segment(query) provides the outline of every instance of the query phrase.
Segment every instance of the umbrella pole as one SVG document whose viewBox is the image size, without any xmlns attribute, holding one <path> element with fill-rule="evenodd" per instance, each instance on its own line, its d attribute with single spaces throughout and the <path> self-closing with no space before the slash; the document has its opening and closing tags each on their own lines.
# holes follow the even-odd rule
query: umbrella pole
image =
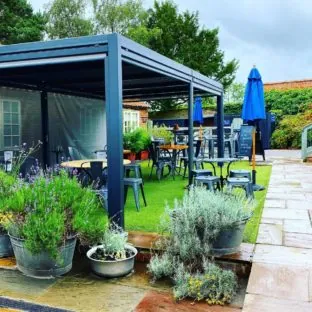
<svg viewBox="0 0 312 312">
<path fill-rule="evenodd" d="M 252 176 L 253 190 L 256 191 L 261 191 L 265 189 L 265 187 L 261 185 L 256 184 L 256 128 L 254 127 L 252 135 Z"/>
</svg>

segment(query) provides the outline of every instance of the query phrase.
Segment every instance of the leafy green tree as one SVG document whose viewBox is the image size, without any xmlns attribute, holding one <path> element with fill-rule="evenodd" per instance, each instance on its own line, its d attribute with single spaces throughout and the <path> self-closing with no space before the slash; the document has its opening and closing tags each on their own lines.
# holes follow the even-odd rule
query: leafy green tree
<svg viewBox="0 0 312 312">
<path fill-rule="evenodd" d="M 152 37 L 149 41 L 149 47 L 158 52 L 187 66 L 221 82 L 226 89 L 234 80 L 236 72 L 238 68 L 238 61 L 234 59 L 226 63 L 224 60 L 224 53 L 220 50 L 219 46 L 218 29 L 208 29 L 201 27 L 199 23 L 198 12 L 191 12 L 187 11 L 179 13 L 178 7 L 170 0 L 162 2 L 155 1 L 153 8 L 149 10 L 149 17 L 147 25 L 148 29 L 161 29 L 161 34 L 156 37 Z M 165 110 L 174 108 L 178 102 L 162 101 L 153 101 L 151 107 L 155 110 Z"/>
<path fill-rule="evenodd" d="M 242 83 L 234 82 L 228 87 L 225 94 L 224 99 L 225 104 L 240 103 L 241 105 L 243 104 L 245 89 L 245 85 Z"/>
<path fill-rule="evenodd" d="M 126 34 L 130 28 L 138 27 L 142 25 L 142 21 L 146 18 L 146 12 L 142 4 L 142 0 L 92 0 L 96 29 L 97 33 L 110 33 L 117 32 L 122 34 Z"/>
<path fill-rule="evenodd" d="M 32 8 L 30 4 L 25 0 L 2 0 L 0 3 L 0 15 L 1 19 L 0 26 L 0 44 L 11 44 L 25 42 L 38 41 L 42 39 L 44 29 L 45 21 L 44 16 L 40 13 L 34 13 Z"/>
<path fill-rule="evenodd" d="M 48 21 L 46 29 L 47 34 L 50 39 L 54 39 L 70 37 L 75 37 L 89 35 L 93 33 L 93 26 L 91 20 L 86 17 L 86 8 L 87 4 L 86 0 L 54 0 L 47 5 L 45 9 L 45 13 Z"/>
</svg>

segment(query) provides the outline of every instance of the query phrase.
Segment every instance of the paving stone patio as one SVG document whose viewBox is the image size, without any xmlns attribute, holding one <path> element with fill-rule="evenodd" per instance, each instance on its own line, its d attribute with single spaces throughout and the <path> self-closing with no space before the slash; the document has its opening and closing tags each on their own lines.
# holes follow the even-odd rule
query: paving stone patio
<svg viewBox="0 0 312 312">
<path fill-rule="evenodd" d="M 268 156 L 273 163 L 272 172 L 256 244 L 252 267 L 243 308 L 243 312 L 280 312 L 292 312 L 296 310 L 302 312 L 312 311 L 312 231 L 311 222 L 312 200 L 312 164 L 302 163 L 297 153 L 290 151 L 291 153 L 274 151 Z"/>
</svg>

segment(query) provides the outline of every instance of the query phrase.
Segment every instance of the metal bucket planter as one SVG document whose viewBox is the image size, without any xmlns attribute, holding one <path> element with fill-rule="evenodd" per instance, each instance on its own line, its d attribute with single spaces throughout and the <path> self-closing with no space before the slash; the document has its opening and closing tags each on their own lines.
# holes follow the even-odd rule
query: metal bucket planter
<svg viewBox="0 0 312 312">
<path fill-rule="evenodd" d="M 131 245 L 127 244 L 125 248 L 135 253 L 130 257 L 126 259 L 111 261 L 101 260 L 91 259 L 91 255 L 96 252 L 97 248 L 103 248 L 103 245 L 96 246 L 92 248 L 87 252 L 87 256 L 90 260 L 91 266 L 92 271 L 96 274 L 104 277 L 113 278 L 124 276 L 132 272 L 134 265 L 135 256 L 137 255 L 137 249 Z"/>
<path fill-rule="evenodd" d="M 11 242 L 8 234 L 6 233 L 1 233 L 0 231 L 0 258 L 5 257 L 13 256 L 13 251 Z"/>
<path fill-rule="evenodd" d="M 219 256 L 233 254 L 238 252 L 243 239 L 243 235 L 245 227 L 246 224 L 249 219 L 250 218 L 247 219 L 242 221 L 235 224 L 232 228 L 225 230 L 221 231 L 214 242 L 213 243 L 211 249 L 211 253 L 215 256 Z"/>
<path fill-rule="evenodd" d="M 76 237 L 71 238 L 66 240 L 64 245 L 59 248 L 59 260 L 57 261 L 51 258 L 48 252 L 41 252 L 37 254 L 32 254 L 25 246 L 25 240 L 14 237 L 10 235 L 10 239 L 12 244 L 16 260 L 18 269 L 23 273 L 28 276 L 39 278 L 50 278 L 62 275 L 70 271 L 72 267 L 72 261 L 74 253 L 76 242 Z"/>
</svg>

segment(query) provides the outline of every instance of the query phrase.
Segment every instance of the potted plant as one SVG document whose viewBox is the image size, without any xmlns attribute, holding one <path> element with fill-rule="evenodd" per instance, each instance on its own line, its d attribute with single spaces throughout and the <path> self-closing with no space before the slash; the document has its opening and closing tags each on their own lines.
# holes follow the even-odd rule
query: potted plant
<svg viewBox="0 0 312 312">
<path fill-rule="evenodd" d="M 35 277 L 52 277 L 61 275 L 70 271 L 77 238 L 84 240 L 96 239 L 101 236 L 106 223 L 102 208 L 95 193 L 90 189 L 82 187 L 76 179 L 70 179 L 66 172 L 60 171 L 59 175 L 39 176 L 31 183 L 19 181 L 14 193 L 4 200 L 0 208 L 2 213 L 10 219 L 7 227 L 19 270 L 27 275 Z"/>
<path fill-rule="evenodd" d="M 167 208 L 166 213 L 162 221 L 163 229 L 166 235 L 156 244 L 160 244 L 157 249 L 164 250 L 162 253 L 152 256 L 148 269 L 155 280 L 164 277 L 170 277 L 174 283 L 174 294 L 177 300 L 188 297 L 198 300 L 205 300 L 210 304 L 225 304 L 230 302 L 235 294 L 237 283 L 236 277 L 233 272 L 221 269 L 212 262 L 212 256 L 232 252 L 238 248 L 242 240 L 242 226 L 250 218 L 252 206 L 242 197 L 218 192 L 214 193 L 200 187 L 195 187 L 185 194 L 182 201 L 176 201 L 173 209 Z"/>
<path fill-rule="evenodd" d="M 154 127 L 150 129 L 150 133 L 153 139 L 154 140 L 158 140 L 160 139 L 164 141 L 164 144 L 172 144 L 174 136 L 174 135 L 171 130 L 164 125 L 159 126 L 155 125 Z"/>
<path fill-rule="evenodd" d="M 142 151 L 146 149 L 150 143 L 150 137 L 146 129 L 140 128 L 138 128 L 130 132 L 124 134 L 124 147 L 125 149 L 129 149 L 131 152 L 129 156 L 130 161 L 135 161 L 136 157 L 137 154 Z"/>
<path fill-rule="evenodd" d="M 131 245 L 127 243 L 127 234 L 115 225 L 113 225 L 106 230 L 101 240 L 101 244 L 93 247 L 87 252 L 87 256 L 91 264 L 91 268 L 93 272 L 100 276 L 112 278 L 124 276 L 132 272 L 134 265 L 134 260 L 137 253 L 136 248 Z"/>
</svg>

